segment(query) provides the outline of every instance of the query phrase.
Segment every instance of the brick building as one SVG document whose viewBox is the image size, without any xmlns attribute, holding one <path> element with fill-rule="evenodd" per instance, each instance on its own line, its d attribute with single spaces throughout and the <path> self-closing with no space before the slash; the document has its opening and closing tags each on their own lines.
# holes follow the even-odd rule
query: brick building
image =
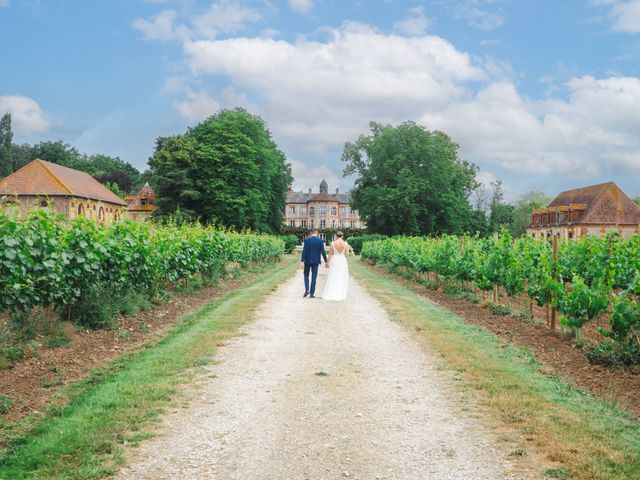
<svg viewBox="0 0 640 480">
<path fill-rule="evenodd" d="M 293 227 L 328 229 L 353 228 L 365 228 L 365 224 L 361 220 L 357 211 L 352 209 L 350 205 L 350 193 L 340 193 L 337 188 L 334 194 L 329 194 L 327 181 L 322 180 L 318 193 L 313 193 L 311 189 L 306 193 L 289 191 L 287 198 L 287 203 L 285 211 L 285 225 Z"/>
<path fill-rule="evenodd" d="M 143 221 L 151 218 L 153 211 L 157 209 L 155 202 L 156 197 L 154 191 L 147 181 L 137 195 L 132 195 L 127 197 L 128 205 L 127 212 L 130 219 L 136 221 Z"/>
<path fill-rule="evenodd" d="M 11 208 L 16 208 L 24 212 L 40 208 L 52 208 L 55 212 L 65 215 L 69 220 L 81 215 L 101 223 L 109 223 L 124 217 L 126 204 L 123 200 L 92 177 L 86 173 L 42 160 L 36 159 L 0 181 L 0 204 L 4 209 Z"/>
<path fill-rule="evenodd" d="M 604 236 L 609 232 L 617 232 L 622 237 L 627 238 L 640 233 L 640 209 L 614 182 L 609 182 L 573 190 L 562 192 L 546 207 L 533 210 L 530 223 L 527 229 L 527 234 L 535 238 L 550 238 L 553 234 L 564 240 L 576 239 L 590 235 Z"/>
</svg>

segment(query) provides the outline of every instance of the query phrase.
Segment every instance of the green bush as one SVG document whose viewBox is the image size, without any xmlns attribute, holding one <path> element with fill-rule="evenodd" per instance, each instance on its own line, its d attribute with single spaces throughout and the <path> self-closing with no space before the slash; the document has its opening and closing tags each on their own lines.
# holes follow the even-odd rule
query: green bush
<svg viewBox="0 0 640 480">
<path fill-rule="evenodd" d="M 366 235 L 349 237 L 346 240 L 351 247 L 356 255 L 361 254 L 362 247 L 365 242 L 370 241 L 382 240 L 387 238 L 385 235 L 375 234 Z"/>
<path fill-rule="evenodd" d="M 296 235 L 290 234 L 279 237 L 284 241 L 285 245 L 285 253 L 289 254 L 292 253 L 296 246 L 300 245 L 300 241 Z"/>
<path fill-rule="evenodd" d="M 511 314 L 512 312 L 510 308 L 509 307 L 493 303 L 492 302 L 489 306 L 489 310 L 495 315 L 505 316 Z"/>
<path fill-rule="evenodd" d="M 595 345 L 588 347 L 583 350 L 585 354 L 591 363 L 617 367 L 622 367 L 636 365 L 640 364 L 640 347 L 634 344 L 618 342 L 611 340 L 606 340 Z"/>
<path fill-rule="evenodd" d="M 2 394 L 0 394 L 0 415 L 8 413 L 11 409 L 13 404 L 12 400 L 6 395 Z"/>
</svg>

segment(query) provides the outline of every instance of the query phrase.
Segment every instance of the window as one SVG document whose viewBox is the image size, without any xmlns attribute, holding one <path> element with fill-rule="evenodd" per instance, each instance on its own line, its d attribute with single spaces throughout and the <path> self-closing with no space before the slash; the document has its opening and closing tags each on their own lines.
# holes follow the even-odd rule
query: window
<svg viewBox="0 0 640 480">
<path fill-rule="evenodd" d="M 300 226 L 304 228 L 306 228 L 306 222 L 307 224 L 306 220 L 301 220 L 301 224 Z"/>
<path fill-rule="evenodd" d="M 293 227 L 297 226 L 294 224 L 296 223 L 295 220 L 290 220 L 289 224 L 291 224 L 289 225 Z"/>
<path fill-rule="evenodd" d="M 296 208 L 295 206 L 291 206 L 290 209 L 290 214 L 295 215 L 296 213 Z"/>
<path fill-rule="evenodd" d="M 326 215 L 326 208 L 325 206 L 321 206 L 320 208 L 319 206 L 319 214 L 322 215 Z"/>
<path fill-rule="evenodd" d="M 48 207 L 48 202 L 45 200 L 41 200 L 40 205 L 41 208 L 45 208 Z"/>
<path fill-rule="evenodd" d="M 310 207 L 309 210 L 309 214 L 313 216 L 314 214 L 315 216 L 315 207 Z"/>
<path fill-rule="evenodd" d="M 306 215 L 307 211 L 306 213 L 306 207 L 300 207 L 300 214 L 302 215 Z"/>
<path fill-rule="evenodd" d="M 336 207 L 332 207 L 331 210 L 331 214 L 332 216 L 336 216 L 337 212 L 337 208 Z"/>
<path fill-rule="evenodd" d="M 312 218 L 310 221 L 310 228 L 314 228 L 314 221 Z"/>
<path fill-rule="evenodd" d="M 101 220 L 101 221 L 105 219 L 105 215 L 103 207 L 100 207 L 98 214 L 98 219 Z"/>
<path fill-rule="evenodd" d="M 340 207 L 340 215 L 342 216 L 346 215 L 346 208 L 344 207 Z"/>
<path fill-rule="evenodd" d="M 320 220 L 320 228 L 326 228 L 326 220 Z"/>
<path fill-rule="evenodd" d="M 353 228 L 355 227 L 355 223 L 352 219 L 350 222 L 350 227 Z"/>
<path fill-rule="evenodd" d="M 350 215 L 354 215 L 355 214 L 355 210 L 351 208 L 350 209 Z"/>
<path fill-rule="evenodd" d="M 85 213 L 84 206 L 81 204 L 79 204 L 78 209 L 78 215 L 84 215 Z"/>
<path fill-rule="evenodd" d="M 342 220 L 340 220 L 340 227 L 344 227 L 344 221 Z"/>
<path fill-rule="evenodd" d="M 336 226 L 336 220 L 332 220 L 332 228 L 335 228 Z"/>
</svg>

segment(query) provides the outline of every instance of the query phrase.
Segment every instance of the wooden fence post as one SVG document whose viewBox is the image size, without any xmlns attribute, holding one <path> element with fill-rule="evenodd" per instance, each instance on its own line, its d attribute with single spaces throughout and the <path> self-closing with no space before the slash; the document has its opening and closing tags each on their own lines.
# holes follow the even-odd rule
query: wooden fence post
<svg viewBox="0 0 640 480">
<path fill-rule="evenodd" d="M 558 236 L 554 234 L 552 241 L 552 257 L 554 264 L 553 271 L 553 275 L 554 279 L 557 279 L 557 269 L 556 265 L 558 258 Z M 555 308 L 552 308 L 551 323 L 551 330 L 555 332 L 556 326 L 557 313 Z"/>
</svg>

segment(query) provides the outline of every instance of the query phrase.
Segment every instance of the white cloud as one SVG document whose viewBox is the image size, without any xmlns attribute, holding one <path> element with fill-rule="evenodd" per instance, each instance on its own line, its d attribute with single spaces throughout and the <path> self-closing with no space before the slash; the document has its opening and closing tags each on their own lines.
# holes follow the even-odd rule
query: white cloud
<svg viewBox="0 0 640 480">
<path fill-rule="evenodd" d="M 198 122 L 214 114 L 220 109 L 220 105 L 218 101 L 210 96 L 204 91 L 201 90 L 196 92 L 189 92 L 186 99 L 174 102 L 173 105 L 183 117 L 193 123 Z"/>
<path fill-rule="evenodd" d="M 297 12 L 302 14 L 307 13 L 313 8 L 313 0 L 288 0 L 289 5 Z"/>
<path fill-rule="evenodd" d="M 613 21 L 612 28 L 613 31 L 633 33 L 640 33 L 640 0 L 601 0 L 595 2 L 596 4 L 609 6 L 611 8 L 610 15 Z"/>
<path fill-rule="evenodd" d="M 8 96 L 0 96 L 0 116 L 6 113 L 10 113 L 12 117 L 12 129 L 16 135 L 29 136 L 41 132 L 47 131 L 52 126 L 51 122 L 36 101 L 28 97 L 20 95 L 12 95 Z"/>
<path fill-rule="evenodd" d="M 337 175 L 335 171 L 325 165 L 313 165 L 307 162 L 300 161 L 295 159 L 289 159 L 292 169 L 292 174 L 294 179 L 293 190 L 307 192 L 310 187 L 313 192 L 318 192 L 321 178 L 326 180 L 331 193 L 342 184 L 343 180 Z"/>
<path fill-rule="evenodd" d="M 243 6 L 238 3 L 227 0 L 223 0 L 212 4 L 208 11 L 193 18 L 193 23 L 196 33 L 205 37 L 216 37 L 220 32 L 227 33 L 233 33 L 244 30 L 248 24 L 257 22 L 262 19 L 262 15 L 258 11 Z"/>
<path fill-rule="evenodd" d="M 394 28 L 410 35 L 423 35 L 426 31 L 429 25 L 429 20 L 425 14 L 423 6 L 418 6 L 413 8 L 409 9 L 407 17 L 400 21 L 394 23 Z"/>
<path fill-rule="evenodd" d="M 568 100 L 555 99 L 536 101 L 523 97 L 511 82 L 491 83 L 472 99 L 453 103 L 441 112 L 426 114 L 423 119 L 429 126 L 447 131 L 461 145 L 463 156 L 485 165 L 494 164 L 518 174 L 545 175 L 550 173 L 578 178 L 586 178 L 609 174 L 616 169 L 636 174 L 640 174 L 640 141 L 636 127 L 640 122 L 640 110 L 636 108 L 640 101 L 640 79 L 632 77 L 598 79 L 588 76 L 574 78 L 565 85 L 569 95 Z"/>
<path fill-rule="evenodd" d="M 158 14 L 152 21 L 144 19 L 136 19 L 133 23 L 133 27 L 143 33 L 148 40 L 171 40 L 179 37 L 179 31 L 174 28 L 174 21 L 176 16 L 176 12 L 172 10 L 166 10 Z"/>
<path fill-rule="evenodd" d="M 506 22 L 505 17 L 501 10 L 493 10 L 488 7 L 494 4 L 502 3 L 502 0 L 465 0 L 456 5 L 454 9 L 454 16 L 464 20 L 471 25 L 477 28 L 485 30 L 492 30 L 501 26 Z"/>
</svg>

